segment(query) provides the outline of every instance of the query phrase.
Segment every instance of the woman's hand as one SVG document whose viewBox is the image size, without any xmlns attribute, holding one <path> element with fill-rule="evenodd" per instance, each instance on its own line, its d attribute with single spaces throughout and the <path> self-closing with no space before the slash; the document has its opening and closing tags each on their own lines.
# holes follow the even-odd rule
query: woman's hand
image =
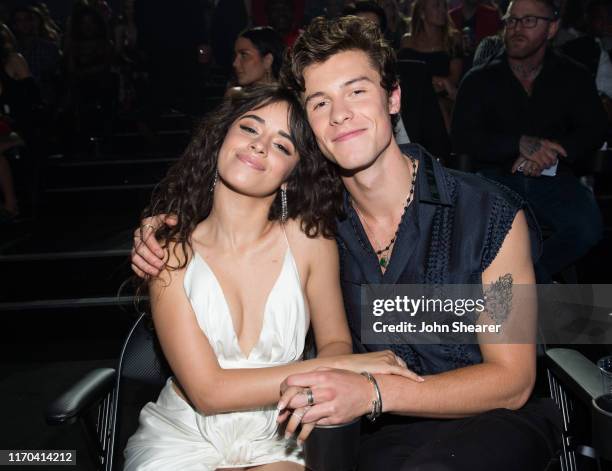
<svg viewBox="0 0 612 471">
<path fill-rule="evenodd" d="M 158 276 L 164 265 L 163 260 L 164 254 L 163 250 L 154 236 L 157 228 L 164 224 L 172 226 L 177 224 L 176 216 L 172 215 L 161 214 L 156 216 L 146 218 L 141 221 L 141 225 L 134 232 L 134 244 L 131 253 L 131 267 L 135 274 L 141 278 L 145 278 L 148 276 Z"/>
<path fill-rule="evenodd" d="M 302 422 L 303 418 L 310 409 L 310 405 L 293 410 L 291 413 L 285 429 L 285 438 L 290 438 L 297 430 L 301 423 L 301 428 L 296 439 L 299 445 L 302 445 L 314 428 L 316 424 L 315 422 L 306 423 Z M 289 414 L 287 413 L 281 421 L 279 415 L 279 423 L 283 422 Z"/>
<path fill-rule="evenodd" d="M 335 365 L 339 369 L 343 369 L 358 373 L 366 371 L 372 374 L 392 374 L 402 376 L 421 383 L 424 379 L 412 371 L 408 369 L 406 364 L 403 360 L 390 350 L 382 351 L 359 354 L 346 355 L 339 358 Z"/>
<path fill-rule="evenodd" d="M 297 438 L 298 442 L 303 442 L 308 436 L 314 427 L 316 423 L 302 423 L 303 417 L 310 409 L 312 405 L 308 405 L 307 392 L 307 388 L 296 386 L 290 386 L 284 381 L 281 385 L 281 389 L 280 393 L 282 402 L 278 402 L 279 414 L 276 422 L 281 423 L 287 421 L 285 437 L 289 438 L 298 428 L 302 424 L 301 430 Z M 286 406 L 290 404 L 297 395 L 304 395 L 305 406 L 292 409 Z"/>
</svg>

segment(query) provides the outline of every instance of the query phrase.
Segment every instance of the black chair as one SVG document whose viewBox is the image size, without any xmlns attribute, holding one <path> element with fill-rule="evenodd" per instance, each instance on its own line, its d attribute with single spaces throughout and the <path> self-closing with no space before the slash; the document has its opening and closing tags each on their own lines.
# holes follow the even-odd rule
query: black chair
<svg viewBox="0 0 612 471">
<path fill-rule="evenodd" d="M 148 315 L 142 314 L 137 320 L 128 335 L 121 352 L 117 369 L 103 368 L 92 371 L 52 403 L 47 409 L 46 420 L 50 425 L 71 424 L 78 423 L 83 427 L 93 459 L 98 469 L 108 471 L 123 468 L 123 452 L 128 438 L 137 430 L 139 411 L 146 403 L 155 399 L 171 373 L 162 352 Z M 596 365 L 575 350 L 556 348 L 546 351 L 546 364 L 550 394 L 562 414 L 564 423 L 563 442 L 560 464 L 562 471 L 611 469 L 607 460 L 612 460 L 612 440 L 596 431 L 591 433 L 591 412 L 593 399 L 602 393 L 600 373 Z M 605 424 L 612 431 L 612 413 Z"/>
<path fill-rule="evenodd" d="M 602 382 L 598 367 L 578 351 L 565 348 L 555 348 L 547 351 L 546 356 L 550 393 L 562 414 L 564 426 L 562 448 L 562 453 L 560 458 L 562 471 L 584 470 L 612 470 L 612 465 L 612 414 L 603 414 L 594 407 L 594 399 L 603 394 Z"/>
<path fill-rule="evenodd" d="M 171 373 L 152 327 L 150 316 L 141 314 L 127 336 L 120 355 L 117 369 L 105 368 L 93 370 L 47 407 L 46 422 L 51 425 L 72 424 L 77 422 L 83 427 L 91 455 L 98 469 L 107 471 L 123 468 L 123 457 L 122 453 L 128 439 L 136 430 L 140 410 L 147 402 L 156 400 L 158 394 Z"/>
</svg>

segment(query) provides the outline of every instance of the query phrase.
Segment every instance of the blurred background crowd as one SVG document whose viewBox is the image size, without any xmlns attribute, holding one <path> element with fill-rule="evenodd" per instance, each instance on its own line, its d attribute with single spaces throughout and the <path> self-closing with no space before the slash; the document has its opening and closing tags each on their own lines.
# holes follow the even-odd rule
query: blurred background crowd
<svg viewBox="0 0 612 471">
<path fill-rule="evenodd" d="M 452 151 L 449 136 L 453 109 L 460 81 L 473 65 L 482 64 L 504 46 L 500 34 L 509 0 L 386 0 L 354 2 L 339 0 L 176 0 L 170 4 L 140 0 L 78 0 L 71 5 L 58 1 L 45 3 L 13 0 L 0 4 L 0 185 L 1 192 L 0 221 L 9 222 L 20 216 L 33 216 L 39 208 L 42 177 L 50 158 L 96 158 L 105 153 L 116 153 L 121 144 L 111 138 L 129 128 L 141 137 L 137 150 L 160 150 L 160 118 L 171 112 L 195 118 L 212 109 L 230 87 L 277 80 L 285 46 L 290 48 L 302 27 L 318 15 L 360 14 L 378 23 L 401 60 L 424 62 L 440 110 L 417 109 L 416 99 L 405 103 L 404 127 L 411 139 L 423 145 L 439 157 L 448 160 Z M 600 66 L 600 52 L 611 50 L 612 20 L 609 1 L 562 0 L 560 4 L 561 27 L 553 45 L 584 64 L 594 76 L 606 110 L 611 114 L 612 78 L 610 61 Z M 408 67 L 401 79 L 405 94 L 424 94 L 416 69 Z M 436 120 L 441 114 L 443 127 Z"/>
</svg>

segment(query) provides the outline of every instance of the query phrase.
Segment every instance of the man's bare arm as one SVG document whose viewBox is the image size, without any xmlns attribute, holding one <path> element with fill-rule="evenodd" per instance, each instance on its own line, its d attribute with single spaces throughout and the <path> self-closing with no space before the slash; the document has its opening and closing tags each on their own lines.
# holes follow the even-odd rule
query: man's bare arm
<svg viewBox="0 0 612 471">
<path fill-rule="evenodd" d="M 382 390 L 384 411 L 398 414 L 428 417 L 444 417 L 449 418 L 467 416 L 498 408 L 516 409 L 522 407 L 530 396 L 535 379 L 535 347 L 534 343 L 494 344 L 480 344 L 483 361 L 482 363 L 426 377 L 426 381 L 419 383 L 410 383 L 394 377 L 381 375 L 376 376 Z M 490 284 L 511 273 L 515 285 L 531 285 L 535 283 L 526 219 L 522 210 L 517 215 L 496 258 L 483 274 L 483 284 Z"/>
</svg>

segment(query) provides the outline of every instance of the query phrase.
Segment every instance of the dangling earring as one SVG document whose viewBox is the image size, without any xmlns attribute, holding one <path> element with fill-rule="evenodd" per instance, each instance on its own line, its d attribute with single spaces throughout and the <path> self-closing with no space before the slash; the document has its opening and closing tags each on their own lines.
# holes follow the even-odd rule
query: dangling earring
<svg viewBox="0 0 612 471">
<path fill-rule="evenodd" d="M 216 168 L 215 172 L 214 179 L 210 189 L 210 192 L 214 192 L 214 190 L 218 180 L 218 171 Z"/>
<path fill-rule="evenodd" d="M 281 187 L 280 191 L 281 195 L 281 222 L 286 222 L 288 215 L 287 196 L 285 188 Z"/>
</svg>

